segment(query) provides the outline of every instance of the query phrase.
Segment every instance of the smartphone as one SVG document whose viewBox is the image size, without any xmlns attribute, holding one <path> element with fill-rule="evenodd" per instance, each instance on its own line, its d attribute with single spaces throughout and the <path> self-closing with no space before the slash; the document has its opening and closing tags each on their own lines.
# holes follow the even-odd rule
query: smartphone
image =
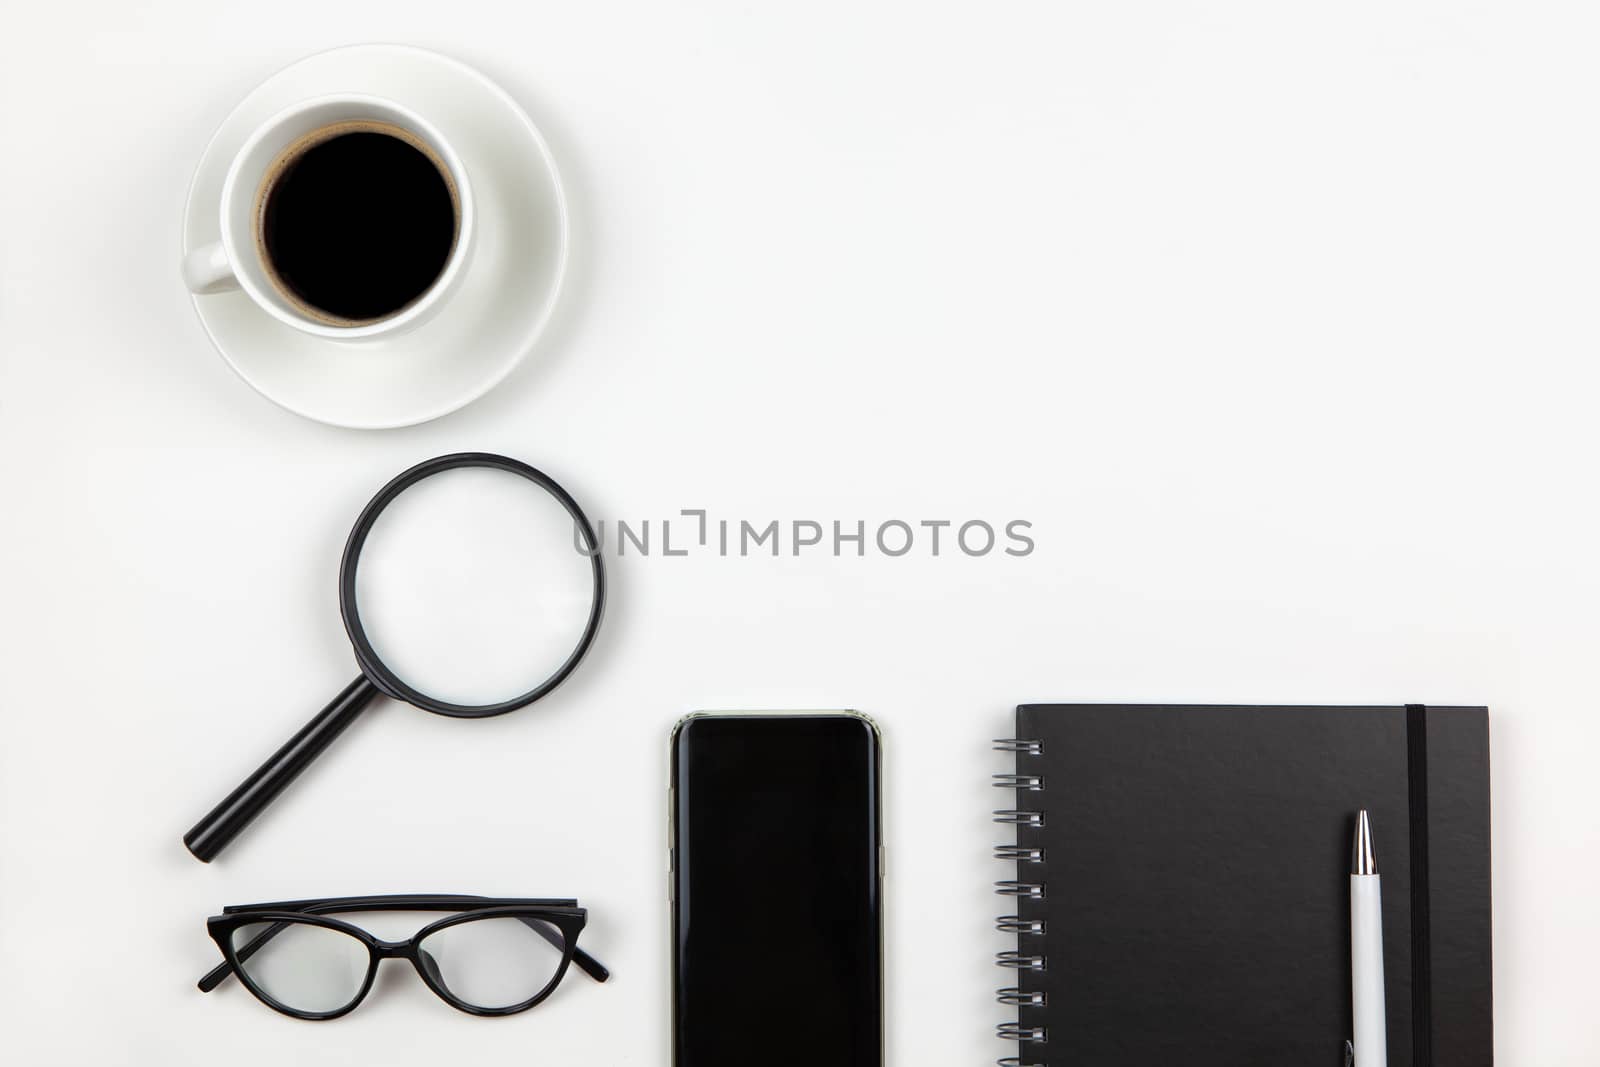
<svg viewBox="0 0 1600 1067">
<path fill-rule="evenodd" d="M 869 719 L 852 712 L 693 714 L 679 723 L 672 737 L 669 859 L 673 948 L 673 1067 L 883 1067 L 881 767 L 879 731 Z"/>
</svg>

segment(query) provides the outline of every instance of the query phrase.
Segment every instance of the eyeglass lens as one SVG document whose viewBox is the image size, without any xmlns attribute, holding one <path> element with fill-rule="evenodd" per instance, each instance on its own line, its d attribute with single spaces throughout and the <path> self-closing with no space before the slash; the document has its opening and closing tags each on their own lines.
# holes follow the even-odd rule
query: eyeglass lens
<svg viewBox="0 0 1600 1067">
<path fill-rule="evenodd" d="M 275 920 L 244 925 L 232 931 L 231 944 L 243 972 L 262 993 L 292 1011 L 320 1014 L 337 1011 L 350 1005 L 359 995 L 370 965 L 370 951 L 362 941 L 346 933 L 324 926 Z"/>
<path fill-rule="evenodd" d="M 558 927 L 537 918 L 500 916 L 471 920 L 448 926 L 428 935 L 418 945 L 425 967 L 435 967 L 434 980 L 460 1001 L 482 1009 L 502 1009 L 524 1003 L 543 992 L 557 976 L 565 951 L 564 936 Z"/>
</svg>

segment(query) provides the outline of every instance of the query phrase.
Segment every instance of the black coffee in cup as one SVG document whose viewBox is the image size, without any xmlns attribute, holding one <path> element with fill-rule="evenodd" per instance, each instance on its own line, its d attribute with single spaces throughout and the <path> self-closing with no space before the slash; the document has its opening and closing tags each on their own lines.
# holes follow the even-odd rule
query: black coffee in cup
<svg viewBox="0 0 1600 1067">
<path fill-rule="evenodd" d="M 267 272 L 283 294 L 310 316 L 333 325 L 363 326 L 397 314 L 425 294 L 447 266 L 459 236 L 460 208 L 458 192 L 444 164 L 424 141 L 400 127 L 378 121 L 348 121 L 318 129 L 292 143 L 269 168 L 257 198 L 258 244 Z"/>
</svg>

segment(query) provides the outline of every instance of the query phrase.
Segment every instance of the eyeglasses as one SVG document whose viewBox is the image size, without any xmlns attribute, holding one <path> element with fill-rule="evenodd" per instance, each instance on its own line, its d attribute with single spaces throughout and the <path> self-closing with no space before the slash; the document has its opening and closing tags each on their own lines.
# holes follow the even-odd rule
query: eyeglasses
<svg viewBox="0 0 1600 1067">
<path fill-rule="evenodd" d="M 233 973 L 265 1005 L 294 1018 L 316 1020 L 335 1019 L 353 1010 L 370 990 L 381 959 L 409 959 L 426 986 L 452 1007 L 477 1016 L 505 1016 L 530 1009 L 550 995 L 573 962 L 594 980 L 604 983 L 610 971 L 575 944 L 588 914 L 571 899 L 492 898 L 456 895 L 393 895 L 317 899 L 229 907 L 207 920 L 207 931 L 223 953 L 224 961 L 201 979 L 197 988 L 209 993 Z M 426 925 L 407 941 L 385 941 L 350 923 L 326 917 L 340 912 L 445 911 L 456 913 Z"/>
</svg>

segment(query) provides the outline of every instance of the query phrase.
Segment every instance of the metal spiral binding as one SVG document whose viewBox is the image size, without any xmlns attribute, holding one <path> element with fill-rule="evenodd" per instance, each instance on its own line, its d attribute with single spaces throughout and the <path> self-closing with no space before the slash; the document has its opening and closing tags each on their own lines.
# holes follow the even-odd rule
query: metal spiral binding
<svg viewBox="0 0 1600 1067">
<path fill-rule="evenodd" d="M 1036 828 L 1044 826 L 1043 812 L 1012 809 L 1002 809 L 993 812 L 995 822 L 1003 824 L 1026 826 Z"/>
<path fill-rule="evenodd" d="M 1042 1042 L 1046 1040 L 1046 1029 L 1041 1026 L 1028 1026 L 1014 1022 L 1006 1022 L 998 1025 L 997 1030 L 998 1036 L 1004 1039 L 1025 1042 Z"/>
<path fill-rule="evenodd" d="M 1039 901 L 1045 899 L 1046 884 L 1041 880 L 1024 880 L 1020 875 L 1021 865 L 1043 863 L 1044 848 L 1014 843 L 995 845 L 994 858 L 1019 865 L 1019 877 L 995 882 L 996 893 L 1024 901 Z M 1045 955 L 1018 949 L 996 953 L 996 965 L 1019 974 L 1045 972 L 1048 963 Z M 1012 914 L 997 917 L 996 928 L 1021 938 L 1043 936 L 1046 927 L 1045 920 Z M 1027 1025 L 1019 1020 L 998 1024 L 997 1033 L 1000 1038 L 1021 1043 L 1044 1044 L 1047 1036 L 1044 1025 Z M 1047 999 L 1044 992 L 1009 986 L 997 990 L 997 1002 L 1020 1009 L 1044 1008 Z M 1043 810 L 1015 808 L 994 811 L 994 822 L 1026 830 L 1044 827 Z M 1042 775 L 1012 773 L 992 775 L 993 786 L 1012 790 L 1018 794 L 1043 792 L 1045 785 Z M 1043 743 L 1041 739 L 1013 738 L 994 740 L 993 749 L 1020 757 L 1042 755 Z M 1031 1056 L 1016 1055 L 999 1058 L 998 1067 L 1045 1067 Z"/>
<path fill-rule="evenodd" d="M 1046 958 L 1041 955 L 1030 954 L 1014 950 L 1007 950 L 997 953 L 997 965 L 1008 969 L 1042 972 L 1046 969 Z"/>
<path fill-rule="evenodd" d="M 1042 862 L 1044 855 L 1044 849 L 1036 847 L 1027 847 L 1015 845 L 996 845 L 993 858 L 1004 861 L 1019 862 Z"/>
</svg>

